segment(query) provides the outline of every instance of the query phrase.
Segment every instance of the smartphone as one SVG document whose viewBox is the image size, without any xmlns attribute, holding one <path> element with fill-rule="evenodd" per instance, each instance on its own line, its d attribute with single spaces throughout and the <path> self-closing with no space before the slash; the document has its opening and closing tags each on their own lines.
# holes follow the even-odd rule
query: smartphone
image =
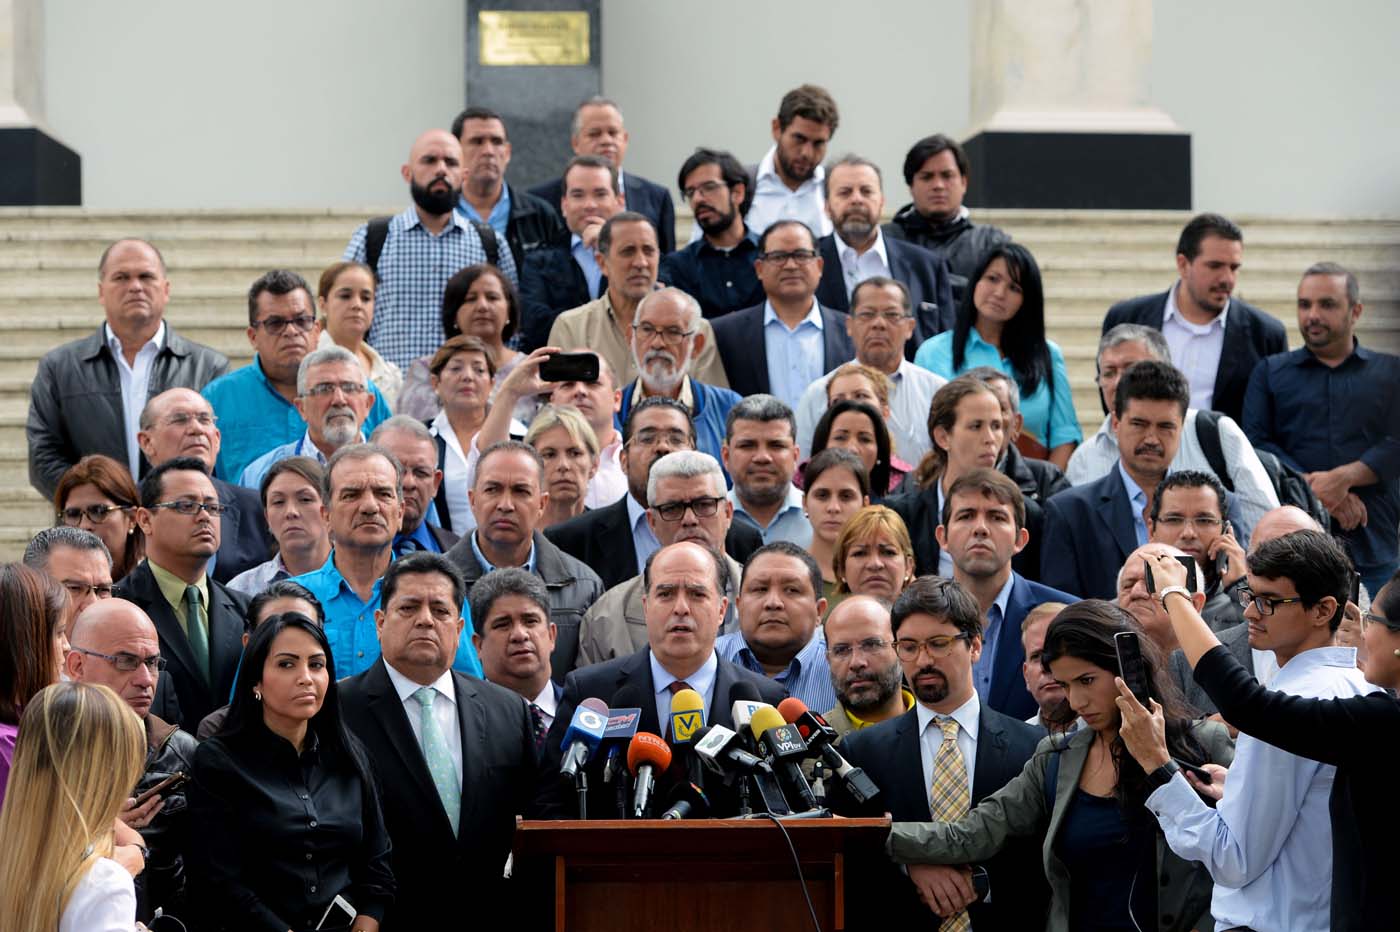
<svg viewBox="0 0 1400 932">
<path fill-rule="evenodd" d="M 1201 782 L 1208 785 L 1212 784 L 1213 780 L 1211 773 L 1203 768 L 1189 763 L 1180 759 L 1174 758 L 1173 759 L 1183 771 L 1187 772 L 1193 775 Z"/>
<path fill-rule="evenodd" d="M 1360 598 L 1361 574 L 1353 571 L 1352 576 L 1350 595 L 1350 602 L 1360 608 Z"/>
<path fill-rule="evenodd" d="M 1225 578 L 1229 568 L 1229 561 L 1228 554 L 1223 550 L 1215 557 L 1215 570 L 1217 579 L 1223 581 Z M 1234 534 L 1231 522 L 1228 519 L 1223 522 L 1223 534 L 1233 537 Z"/>
<path fill-rule="evenodd" d="M 337 895 L 332 902 L 316 927 L 316 930 L 348 928 L 355 920 L 357 913 L 351 904 L 342 895 Z"/>
<path fill-rule="evenodd" d="M 1115 649 L 1117 654 L 1120 676 L 1133 694 L 1144 707 L 1148 707 L 1148 701 L 1151 695 L 1145 664 L 1142 657 L 1139 635 L 1135 632 L 1124 631 L 1114 634 Z"/>
<path fill-rule="evenodd" d="M 584 352 L 582 353 L 558 353 L 548 357 L 540 364 L 539 375 L 543 381 L 554 382 L 593 382 L 599 380 L 600 364 L 596 353 Z"/>
<path fill-rule="evenodd" d="M 1185 587 L 1189 593 L 1194 594 L 1198 591 L 1197 580 L 1198 568 L 1194 557 L 1187 555 L 1176 555 L 1175 559 L 1185 567 L 1186 571 Z M 1149 562 L 1144 559 L 1145 585 L 1149 593 L 1153 595 L 1157 594 L 1157 589 Z"/>
<path fill-rule="evenodd" d="M 187 774 L 182 771 L 178 771 L 148 789 L 135 799 L 135 804 L 138 808 L 157 796 L 163 797 L 184 784 L 189 779 Z"/>
</svg>

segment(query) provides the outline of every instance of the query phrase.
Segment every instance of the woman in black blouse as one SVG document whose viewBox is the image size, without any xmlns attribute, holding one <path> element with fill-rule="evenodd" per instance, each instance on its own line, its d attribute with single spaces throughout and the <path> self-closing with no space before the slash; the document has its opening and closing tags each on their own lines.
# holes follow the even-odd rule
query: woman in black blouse
<svg viewBox="0 0 1400 932">
<path fill-rule="evenodd" d="M 324 928 L 376 932 L 395 887 L 388 860 L 389 841 L 361 747 L 345 729 L 340 717 L 331 650 L 322 629 L 302 614 L 288 613 L 267 618 L 254 632 L 246 650 L 226 722 L 218 734 L 198 747 L 188 796 L 194 833 L 190 872 L 210 928 L 301 932 L 316 929 L 338 895 L 348 902 L 355 912 L 354 923 L 328 923 Z"/>
<path fill-rule="evenodd" d="M 1337 766 L 1330 802 L 1333 835 L 1331 929 L 1341 932 L 1395 928 L 1400 911 L 1400 841 L 1395 814 L 1396 782 L 1400 775 L 1400 755 L 1396 740 L 1400 732 L 1400 703 L 1387 692 L 1331 700 L 1295 697 L 1263 688 L 1221 643 L 1187 599 L 1168 596 L 1163 600 L 1176 635 L 1198 681 L 1218 708 L 1223 718 L 1242 732 L 1294 754 Z M 1364 672 L 1369 683 L 1392 690 L 1400 689 L 1400 577 L 1398 573 L 1378 592 L 1362 622 L 1367 655 Z M 1159 591 L 1184 584 L 1184 570 L 1172 557 L 1148 557 Z M 1246 607 L 1246 620 L 1260 622 L 1257 604 Z"/>
</svg>

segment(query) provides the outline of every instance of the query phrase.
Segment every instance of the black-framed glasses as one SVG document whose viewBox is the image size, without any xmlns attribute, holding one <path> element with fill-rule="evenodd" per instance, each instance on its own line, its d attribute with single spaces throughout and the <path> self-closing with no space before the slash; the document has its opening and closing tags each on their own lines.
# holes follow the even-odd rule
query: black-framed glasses
<svg viewBox="0 0 1400 932">
<path fill-rule="evenodd" d="M 684 188 L 681 191 L 684 200 L 689 201 L 698 193 L 708 197 L 722 189 L 730 187 L 722 181 L 708 181 L 700 184 Z"/>
<path fill-rule="evenodd" d="M 61 584 L 74 600 L 81 599 L 87 596 L 89 592 L 99 599 L 111 598 L 113 594 L 113 585 L 109 583 L 101 584 L 89 584 L 76 580 L 62 580 Z"/>
<path fill-rule="evenodd" d="M 897 653 L 901 660 L 910 661 L 916 660 L 920 653 L 925 651 L 935 659 L 947 657 L 958 641 L 970 641 L 971 635 L 965 631 L 955 635 L 940 635 L 919 640 L 904 638 L 898 639 L 895 643 Z"/>
<path fill-rule="evenodd" d="M 1269 616 L 1273 614 L 1278 605 L 1304 602 L 1301 597 L 1275 598 L 1264 596 L 1258 596 L 1247 588 L 1241 588 L 1236 591 L 1236 598 L 1242 607 L 1246 608 L 1252 603 L 1260 616 Z"/>
<path fill-rule="evenodd" d="M 683 330 L 678 327 L 657 328 L 648 323 L 639 323 L 634 328 L 635 332 L 645 342 L 649 342 L 659 336 L 664 343 L 670 345 L 676 345 L 697 332 L 693 330 Z"/>
<path fill-rule="evenodd" d="M 853 644 L 842 642 L 828 645 L 827 652 L 829 659 L 844 662 L 849 661 L 857 650 L 867 656 L 875 656 L 881 654 L 892 646 L 891 641 L 877 637 L 870 637 Z"/>
<path fill-rule="evenodd" d="M 217 502 L 203 502 L 191 500 L 177 500 L 152 504 L 151 508 L 159 508 L 172 510 L 184 516 L 193 516 L 202 510 L 214 517 L 222 516 L 228 510 L 227 506 Z"/>
<path fill-rule="evenodd" d="M 775 266 L 781 266 L 786 264 L 790 261 L 802 265 L 809 264 L 817 258 L 818 254 L 815 250 L 805 249 L 798 250 L 765 252 L 758 255 L 759 260 Z"/>
<path fill-rule="evenodd" d="M 726 499 L 722 496 L 708 496 L 684 501 L 670 502 L 652 507 L 663 520 L 670 522 L 678 521 L 682 519 L 687 509 L 693 510 L 697 518 L 711 517 L 717 513 L 721 502 Z"/>
<path fill-rule="evenodd" d="M 142 664 L 152 673 L 158 673 L 166 668 L 167 660 L 158 654 L 142 658 L 128 652 L 120 652 L 114 655 L 95 651 L 71 645 L 69 649 L 85 655 L 97 657 L 108 661 L 118 670 L 122 672 L 135 672 Z"/>
<path fill-rule="evenodd" d="M 342 382 L 324 382 L 308 387 L 305 393 L 305 397 L 320 397 L 333 395 L 337 390 L 347 396 L 354 396 L 367 391 L 366 386 L 362 383 L 344 381 Z"/>
<path fill-rule="evenodd" d="M 282 334 L 288 326 L 293 326 L 300 332 L 310 332 L 315 322 L 314 316 L 301 315 L 291 318 L 273 316 L 251 324 L 255 328 L 260 327 L 271 335 L 276 336 Z"/>
<path fill-rule="evenodd" d="M 56 512 L 56 517 L 62 525 L 74 527 L 78 526 L 85 516 L 92 524 L 100 524 L 106 521 L 113 511 L 126 511 L 131 506 L 94 504 L 82 507 L 68 507 Z"/>
<path fill-rule="evenodd" d="M 1197 531 L 1206 532 L 1220 528 L 1223 523 L 1223 519 L 1219 517 L 1200 515 L 1192 517 L 1176 514 L 1167 514 L 1156 519 L 1156 523 L 1168 528 L 1177 529 L 1189 522 Z"/>
</svg>

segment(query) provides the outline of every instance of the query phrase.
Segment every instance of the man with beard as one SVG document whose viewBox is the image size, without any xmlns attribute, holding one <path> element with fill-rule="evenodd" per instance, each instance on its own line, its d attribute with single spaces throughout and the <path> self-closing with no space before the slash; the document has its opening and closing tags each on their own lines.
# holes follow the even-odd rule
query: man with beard
<svg viewBox="0 0 1400 932">
<path fill-rule="evenodd" d="M 1031 725 L 994 711 L 979 699 L 972 669 L 982 651 L 982 627 L 976 600 L 956 582 L 926 575 L 915 580 L 895 601 L 890 618 L 897 655 L 917 701 L 913 711 L 845 736 L 842 753 L 851 764 L 862 768 L 881 791 L 878 807 L 897 821 L 954 821 L 1019 774 L 1035 750 L 1042 733 Z M 909 880 L 939 885 L 948 900 L 967 910 L 945 917 L 979 930 L 1024 930 L 1043 926 L 1047 893 L 1040 868 L 1040 839 L 1010 841 L 998 855 L 981 865 L 994 892 L 989 902 L 974 903 L 970 865 L 910 865 L 908 878 L 889 863 L 872 863 L 861 883 L 847 885 L 854 899 L 849 915 L 871 917 L 867 928 L 929 928 L 929 914 Z M 858 809 L 842 804 L 839 788 L 836 793 L 837 808 L 854 813 Z"/>
<path fill-rule="evenodd" d="M 637 379 L 623 388 L 619 418 L 625 418 L 632 405 L 646 397 L 661 396 L 675 398 L 691 410 L 696 433 L 696 448 L 718 459 L 723 445 L 725 418 L 741 396 L 727 388 L 706 384 L 688 375 L 692 361 L 707 344 L 705 334 L 698 329 L 702 319 L 700 306 L 688 293 L 672 287 L 650 293 L 638 303 L 632 327 L 632 357 L 639 374 Z"/>
<path fill-rule="evenodd" d="M 1245 551 L 1236 538 L 1227 519 L 1227 492 L 1214 476 L 1190 469 L 1169 474 L 1157 487 L 1148 521 L 1151 541 L 1173 547 L 1193 557 L 1204 576 L 1205 605 L 1199 611 L 1217 633 L 1244 622 L 1243 609 L 1234 595 L 1234 589 L 1244 581 L 1247 571 Z"/>
<path fill-rule="evenodd" d="M 412 361 L 435 351 L 444 340 L 441 319 L 442 296 L 448 279 L 463 267 L 488 262 L 488 254 L 480 233 L 471 221 L 455 209 L 461 196 L 462 150 L 459 142 L 448 130 L 431 129 L 418 136 L 400 173 L 409 186 L 414 205 L 390 219 L 373 266 L 377 276 L 374 319 L 366 339 L 385 359 L 406 370 Z M 341 259 L 366 263 L 370 250 L 370 222 L 355 230 Z M 519 278 L 511 249 L 498 249 L 497 266 L 514 284 Z"/>
<path fill-rule="evenodd" d="M 830 221 L 823 208 L 823 184 L 825 173 L 822 163 L 828 144 L 838 125 L 839 115 L 835 102 L 826 90 L 815 85 L 805 84 L 783 95 L 777 116 L 772 120 L 771 131 L 774 144 L 756 167 L 752 202 L 745 216 L 747 226 L 760 234 L 778 220 L 797 220 L 823 236 L 831 231 Z"/>
<path fill-rule="evenodd" d="M 253 461 L 243 471 L 240 484 L 250 489 L 259 489 L 263 477 L 273 463 L 288 456 L 308 456 L 325 465 L 331 455 L 343 446 L 363 440 L 362 428 L 374 399 L 369 390 L 363 367 L 351 351 L 337 345 L 307 353 L 298 369 L 296 406 L 306 423 L 306 431 L 299 439 L 275 447 Z"/>
<path fill-rule="evenodd" d="M 1103 333 L 1122 323 L 1137 323 L 1161 330 L 1170 348 L 1172 362 L 1186 374 L 1190 387 L 1190 407 L 1199 410 L 1214 410 L 1240 421 L 1246 388 L 1257 363 L 1265 357 L 1287 351 L 1287 340 L 1283 326 L 1270 314 L 1231 297 L 1242 260 L 1242 231 L 1223 215 L 1206 213 L 1194 217 L 1182 230 L 1175 255 L 1179 280 L 1165 292 L 1125 300 L 1111 307 L 1103 322 Z"/>
<path fill-rule="evenodd" d="M 764 297 L 754 266 L 758 249 L 758 232 L 747 226 L 743 216 L 749 205 L 752 188 L 748 174 L 732 153 L 699 147 L 685 162 L 679 172 L 678 185 L 684 201 L 690 205 L 701 236 L 683 248 L 663 256 L 657 278 L 697 298 L 706 319 L 758 304 Z"/>
<path fill-rule="evenodd" d="M 904 343 L 904 352 L 911 361 L 915 350 L 926 340 L 953 327 L 955 311 L 948 267 L 942 254 L 909 243 L 885 238 L 879 224 L 884 205 L 881 172 L 872 161 L 850 154 L 828 168 L 825 183 L 825 209 L 835 228 L 817 242 L 824 263 L 816 298 L 823 306 L 842 311 L 850 310 L 854 289 L 863 281 L 873 276 L 891 277 L 907 287 L 915 326 L 913 340 Z"/>
<path fill-rule="evenodd" d="M 888 604 L 870 596 L 850 595 L 832 609 L 823 625 L 832 685 L 838 704 L 824 714 L 828 722 L 840 737 L 896 717 L 912 709 L 916 703 L 913 693 L 902 687 L 902 670 L 895 648 Z"/>
<path fill-rule="evenodd" d="M 1086 598 L 1113 599 L 1117 591 L 1115 574 L 1133 550 L 1148 542 L 1147 517 L 1152 509 L 1152 497 L 1177 452 L 1191 392 L 1185 376 L 1168 363 L 1148 359 L 1131 365 L 1118 381 L 1112 424 L 1118 440 L 1119 456 L 1116 467 L 1099 480 L 1061 492 L 1046 501 L 1044 509 L 1044 541 L 1041 551 L 1041 583 Z"/>
<path fill-rule="evenodd" d="M 403 520 L 392 546 L 395 557 L 417 551 L 444 553 L 459 541 L 459 536 L 428 521 L 428 515 L 442 482 L 442 471 L 438 466 L 438 453 L 435 439 L 421 421 L 405 415 L 396 415 L 375 429 L 369 441 L 382 446 L 395 456 L 403 467 Z"/>
<path fill-rule="evenodd" d="M 783 539 L 804 548 L 811 544 L 812 530 L 804 509 L 803 495 L 792 482 L 798 459 L 795 416 L 788 406 L 772 395 L 756 394 L 744 398 L 730 410 L 726 425 L 726 437 L 722 452 L 723 461 L 733 480 L 729 495 L 739 523 L 757 529 L 765 544 Z"/>
</svg>

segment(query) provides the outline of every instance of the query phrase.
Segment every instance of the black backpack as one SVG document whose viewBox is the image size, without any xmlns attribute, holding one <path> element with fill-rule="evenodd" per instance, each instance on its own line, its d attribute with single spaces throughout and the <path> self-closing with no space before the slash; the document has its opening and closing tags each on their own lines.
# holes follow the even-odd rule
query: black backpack
<svg viewBox="0 0 1400 932">
<path fill-rule="evenodd" d="M 1311 489 L 1304 475 L 1278 458 L 1275 454 L 1255 448 L 1255 452 L 1264 467 L 1281 505 L 1292 505 L 1302 509 L 1314 518 L 1324 530 L 1330 529 L 1330 515 Z M 1219 430 L 1220 412 L 1198 409 L 1195 424 L 1197 439 L 1211 468 L 1227 490 L 1233 493 L 1234 488 L 1222 449 Z"/>
<path fill-rule="evenodd" d="M 378 269 L 378 262 L 385 242 L 392 217 L 382 216 L 369 219 L 367 226 L 365 262 L 374 272 L 376 283 L 380 280 Z M 499 265 L 500 251 L 499 240 L 493 228 L 488 224 L 468 218 L 481 239 L 487 262 L 495 267 Z"/>
</svg>

